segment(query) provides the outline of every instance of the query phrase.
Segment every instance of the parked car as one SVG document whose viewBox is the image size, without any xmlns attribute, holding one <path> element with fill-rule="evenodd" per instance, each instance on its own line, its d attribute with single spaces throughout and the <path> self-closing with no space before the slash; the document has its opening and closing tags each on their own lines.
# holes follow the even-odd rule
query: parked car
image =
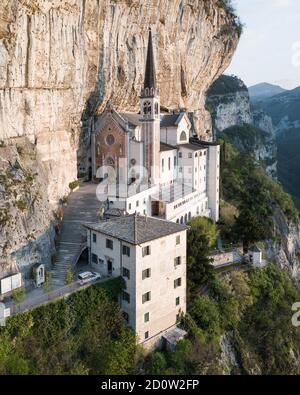
<svg viewBox="0 0 300 395">
<path fill-rule="evenodd" d="M 86 272 L 80 273 L 78 276 L 79 283 L 82 285 L 90 282 L 95 281 L 101 278 L 101 276 L 99 273 L 87 271 Z"/>
</svg>

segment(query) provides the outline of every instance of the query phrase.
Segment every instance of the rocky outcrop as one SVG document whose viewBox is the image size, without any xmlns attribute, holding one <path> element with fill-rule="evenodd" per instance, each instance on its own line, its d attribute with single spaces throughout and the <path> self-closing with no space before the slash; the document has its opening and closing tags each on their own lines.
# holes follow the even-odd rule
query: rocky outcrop
<svg viewBox="0 0 300 395">
<path fill-rule="evenodd" d="M 211 84 L 227 67 L 238 43 L 239 28 L 236 19 L 221 0 L 152 0 L 146 2 L 142 0 L 67 0 L 63 2 L 59 0 L 3 0 L 0 5 L 0 140 L 11 149 L 17 144 L 12 139 L 25 137 L 35 146 L 36 158 L 35 167 L 40 169 L 36 180 L 41 186 L 43 209 L 32 206 L 32 224 L 27 217 L 23 218 L 24 226 L 19 228 L 19 237 L 14 236 L 14 226 L 6 222 L 1 231 L 5 238 L 1 240 L 0 253 L 9 256 L 27 245 L 26 236 L 32 233 L 36 241 L 48 231 L 51 209 L 68 190 L 68 184 L 77 177 L 77 164 L 85 166 L 87 161 L 86 149 L 89 142 L 89 122 L 96 108 L 100 111 L 110 98 L 118 110 L 132 111 L 137 109 L 145 62 L 145 52 L 148 28 L 152 27 L 156 45 L 158 81 L 161 92 L 162 105 L 172 108 L 184 107 L 196 114 L 199 133 L 205 139 L 211 139 L 211 126 L 209 113 L 205 109 L 205 92 Z M 6 248 L 5 241 L 15 238 L 15 242 Z M 5 163 L 9 154 L 5 151 L 0 156 Z"/>
<path fill-rule="evenodd" d="M 289 221 L 282 211 L 277 207 L 274 214 L 274 224 L 278 237 L 274 240 L 265 241 L 267 255 L 270 260 L 274 260 L 279 263 L 281 267 L 287 269 L 300 286 L 300 219 Z"/>
<path fill-rule="evenodd" d="M 216 80 L 208 92 L 207 101 L 207 107 L 210 111 L 212 116 L 214 134 L 216 135 L 221 132 L 225 136 L 240 149 L 254 152 L 256 159 L 264 164 L 267 174 L 271 176 L 275 179 L 277 178 L 277 159 L 276 138 L 271 117 L 267 115 L 263 110 L 253 110 L 251 106 L 248 89 L 242 81 L 236 77 L 222 75 L 217 81 Z"/>
</svg>

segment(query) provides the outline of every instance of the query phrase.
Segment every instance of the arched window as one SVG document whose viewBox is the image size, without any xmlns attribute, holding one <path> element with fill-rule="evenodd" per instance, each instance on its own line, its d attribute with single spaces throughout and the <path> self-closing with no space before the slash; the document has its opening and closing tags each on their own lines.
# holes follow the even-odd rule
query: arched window
<svg viewBox="0 0 300 395">
<path fill-rule="evenodd" d="M 183 217 L 183 216 L 182 215 L 180 222 L 182 225 L 184 220 Z"/>
<path fill-rule="evenodd" d="M 182 131 L 180 137 L 180 141 L 186 141 L 187 140 L 187 136 L 185 131 Z"/>
<path fill-rule="evenodd" d="M 151 102 L 147 101 L 143 103 L 145 104 L 144 105 L 143 107 L 144 111 L 144 115 L 151 115 Z"/>
<path fill-rule="evenodd" d="M 189 221 L 190 221 L 192 217 L 192 216 L 190 211 L 188 217 Z"/>
</svg>

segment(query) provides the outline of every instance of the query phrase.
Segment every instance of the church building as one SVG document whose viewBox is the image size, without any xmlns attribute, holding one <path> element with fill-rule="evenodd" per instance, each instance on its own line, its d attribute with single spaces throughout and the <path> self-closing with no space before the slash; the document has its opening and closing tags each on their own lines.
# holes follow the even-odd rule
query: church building
<svg viewBox="0 0 300 395">
<path fill-rule="evenodd" d="M 129 113 L 117 112 L 109 101 L 103 113 L 96 116 L 92 128 L 91 148 L 92 170 L 92 176 L 94 180 L 100 180 L 111 207 L 120 210 L 127 214 L 137 213 L 143 215 L 172 221 L 181 224 L 186 224 L 193 216 L 206 216 L 217 222 L 219 218 L 219 193 L 220 149 L 219 145 L 213 142 L 204 142 L 198 138 L 194 127 L 193 114 L 183 111 L 161 112 L 160 94 L 156 76 L 152 34 L 150 29 L 144 83 L 141 92 L 139 113 Z M 112 176 L 115 183 L 115 189 L 106 187 L 106 183 L 110 181 Z"/>
</svg>

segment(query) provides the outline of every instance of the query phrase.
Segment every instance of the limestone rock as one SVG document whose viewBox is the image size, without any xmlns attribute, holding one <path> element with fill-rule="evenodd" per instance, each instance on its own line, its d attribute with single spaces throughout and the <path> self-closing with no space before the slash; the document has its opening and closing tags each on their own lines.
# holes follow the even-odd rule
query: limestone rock
<svg viewBox="0 0 300 395">
<path fill-rule="evenodd" d="M 40 226 L 34 236 L 36 240 L 49 230 L 45 220 L 51 209 L 68 190 L 68 184 L 77 177 L 77 165 L 87 160 L 86 149 L 89 143 L 89 122 L 96 108 L 101 110 L 110 98 L 118 110 L 136 111 L 144 70 L 148 29 L 150 25 L 153 29 L 157 58 L 158 81 L 161 91 L 162 105 L 173 108 L 184 107 L 197 114 L 199 132 L 204 139 L 212 139 L 210 116 L 204 107 L 206 90 L 229 64 L 238 42 L 238 27 L 236 19 L 219 0 L 76 0 L 2 0 L 0 6 L 0 142 L 4 140 L 10 146 L 12 139 L 27 137 L 36 148 L 36 166 L 42 169 L 38 176 L 38 181 L 43 187 L 43 210 L 33 212 L 33 217 Z M 30 231 L 32 225 L 28 226 L 28 219 L 24 219 L 24 226 L 19 228 L 20 234 L 16 239 L 16 244 L 7 249 L 11 254 L 26 246 L 26 236 Z M 7 226 L 3 231 L 7 237 L 13 237 L 13 228 Z M 6 153 L 2 153 L 2 160 L 7 161 Z"/>
</svg>

